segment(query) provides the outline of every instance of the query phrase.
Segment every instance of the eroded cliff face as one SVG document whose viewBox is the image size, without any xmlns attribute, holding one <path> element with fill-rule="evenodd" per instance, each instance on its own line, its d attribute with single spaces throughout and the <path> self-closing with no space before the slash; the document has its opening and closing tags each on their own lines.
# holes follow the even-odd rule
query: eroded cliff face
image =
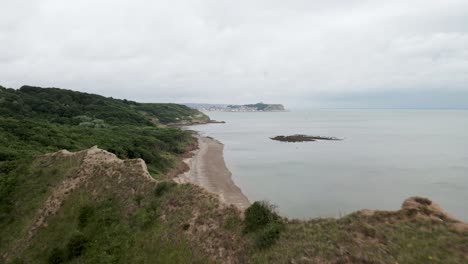
<svg viewBox="0 0 468 264">
<path fill-rule="evenodd" d="M 460 220 L 454 217 L 448 213 L 438 204 L 434 202 L 427 198 L 416 196 L 407 199 L 403 202 L 402 206 L 402 210 L 407 210 L 414 213 L 419 217 L 426 218 L 435 221 L 448 223 L 454 229 L 460 232 L 468 232 L 468 223 Z"/>
</svg>

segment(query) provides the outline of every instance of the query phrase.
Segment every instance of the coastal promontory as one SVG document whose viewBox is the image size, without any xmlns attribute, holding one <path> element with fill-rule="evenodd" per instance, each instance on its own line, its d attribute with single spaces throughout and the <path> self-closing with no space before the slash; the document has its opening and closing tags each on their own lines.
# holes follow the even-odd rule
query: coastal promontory
<svg viewBox="0 0 468 264">
<path fill-rule="evenodd" d="M 219 104 L 185 104 L 188 106 L 195 109 L 202 111 L 208 111 L 231 112 L 282 112 L 286 110 L 283 104 L 268 104 L 261 102 L 254 104 L 244 104 L 240 105 L 232 104 L 227 105 Z"/>
</svg>

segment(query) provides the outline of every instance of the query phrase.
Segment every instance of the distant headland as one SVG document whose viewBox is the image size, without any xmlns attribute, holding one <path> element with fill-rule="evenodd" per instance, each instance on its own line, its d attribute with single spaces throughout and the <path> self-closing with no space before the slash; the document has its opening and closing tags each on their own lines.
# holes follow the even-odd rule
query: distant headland
<svg viewBox="0 0 468 264">
<path fill-rule="evenodd" d="M 254 104 L 234 105 L 212 104 L 185 104 L 185 105 L 198 110 L 203 111 L 210 111 L 233 112 L 279 112 L 286 111 L 282 104 L 266 104 L 261 102 Z"/>
</svg>

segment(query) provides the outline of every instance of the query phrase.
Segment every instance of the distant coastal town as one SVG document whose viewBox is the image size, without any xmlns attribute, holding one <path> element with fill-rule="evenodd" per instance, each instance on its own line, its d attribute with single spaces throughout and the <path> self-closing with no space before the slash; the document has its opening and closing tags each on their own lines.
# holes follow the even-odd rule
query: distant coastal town
<svg viewBox="0 0 468 264">
<path fill-rule="evenodd" d="M 282 104 L 266 104 L 262 102 L 256 104 L 234 105 L 208 104 L 185 104 L 194 109 L 201 111 L 206 111 L 213 112 L 211 111 L 226 112 L 273 112 L 277 111 L 279 112 L 286 111 Z"/>
</svg>

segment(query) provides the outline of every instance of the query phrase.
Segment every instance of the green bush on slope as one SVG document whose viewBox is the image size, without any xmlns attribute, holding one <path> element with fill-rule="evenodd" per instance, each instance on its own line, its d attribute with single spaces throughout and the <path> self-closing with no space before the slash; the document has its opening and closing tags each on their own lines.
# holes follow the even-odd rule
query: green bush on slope
<svg viewBox="0 0 468 264">
<path fill-rule="evenodd" d="M 260 230 L 255 239 L 255 244 L 258 248 L 262 249 L 267 248 L 273 245 L 279 237 L 281 232 L 284 228 L 283 224 L 278 222 L 274 222 L 269 224 L 264 228 Z"/>
<path fill-rule="evenodd" d="M 66 256 L 64 250 L 63 250 L 59 248 L 53 248 L 49 255 L 48 259 L 48 263 L 51 264 L 58 264 L 62 263 L 66 261 Z"/>
<path fill-rule="evenodd" d="M 259 230 L 272 223 L 278 222 L 280 218 L 274 211 L 272 206 L 266 202 L 262 202 L 256 201 L 250 206 L 246 209 L 245 214 L 245 219 L 244 221 L 245 225 L 244 229 L 244 233 L 254 232 Z"/>
<path fill-rule="evenodd" d="M 173 183 L 175 182 L 163 181 L 159 183 L 158 183 L 156 187 L 155 188 L 154 193 L 156 197 L 162 196 L 165 192 L 169 191 L 169 190 L 177 184 Z"/>
<path fill-rule="evenodd" d="M 85 249 L 87 242 L 88 244 L 88 240 L 83 234 L 79 233 L 76 233 L 71 237 L 66 246 L 67 251 L 66 251 L 68 259 L 72 259 L 81 255 Z"/>
<path fill-rule="evenodd" d="M 281 220 L 279 216 L 274 210 L 273 206 L 266 202 L 261 202 L 257 201 L 247 208 L 245 212 L 244 227 L 244 233 L 248 233 L 255 232 L 255 243 L 258 248 L 262 249 L 267 248 L 274 244 L 279 237 L 280 233 L 283 229 L 284 225 Z"/>
</svg>

